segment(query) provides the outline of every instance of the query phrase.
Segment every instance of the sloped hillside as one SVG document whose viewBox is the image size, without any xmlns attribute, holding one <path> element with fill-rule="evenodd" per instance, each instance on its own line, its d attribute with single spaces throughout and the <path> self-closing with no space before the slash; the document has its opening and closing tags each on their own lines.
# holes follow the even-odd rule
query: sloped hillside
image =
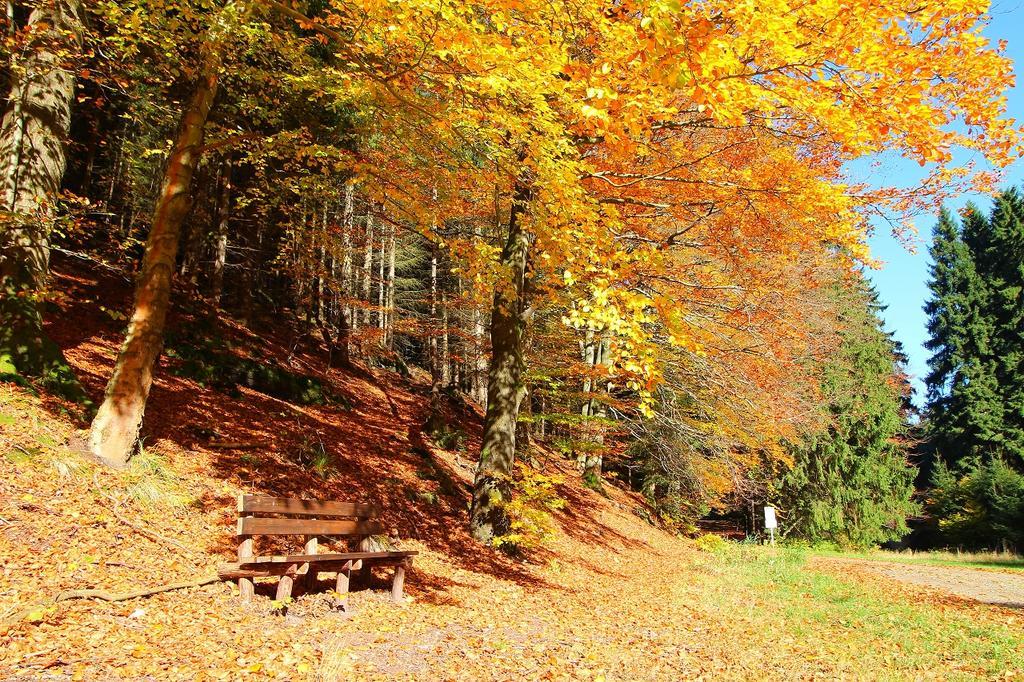
<svg viewBox="0 0 1024 682">
<path fill-rule="evenodd" d="M 269 584 L 251 607 L 241 606 L 229 584 L 219 583 L 123 603 L 68 601 L 55 608 L 40 606 L 5 636 L 4 674 L 79 674 L 86 678 L 208 674 L 232 679 L 243 669 L 255 674 L 308 673 L 318 668 L 330 638 L 372 636 L 377 628 L 356 622 L 368 618 L 403 619 L 423 624 L 450 610 L 469 622 L 471 612 L 491 622 L 475 635 L 484 638 L 524 595 L 555 588 L 550 572 L 578 561 L 588 575 L 600 576 L 626 561 L 619 553 L 646 548 L 646 536 L 668 541 L 630 513 L 641 501 L 613 488 L 607 498 L 574 483 L 562 484 L 558 493 L 570 503 L 558 519 L 564 533 L 551 549 L 535 552 L 524 562 L 476 544 L 466 532 L 466 507 L 482 415 L 466 403 L 449 405 L 455 450 L 443 450 L 420 432 L 427 410 L 426 385 L 382 369 L 327 370 L 327 354 L 310 339 L 266 337 L 228 322 L 216 330 L 221 351 L 316 379 L 326 397 L 311 403 L 289 402 L 242 384 L 227 388 L 217 375 L 202 383 L 192 378 L 173 342 L 205 324 L 200 313 L 176 311 L 169 324 L 171 341 L 155 382 L 147 414 L 143 451 L 124 473 L 97 467 L 79 453 L 79 407 L 11 385 L 2 386 L 4 458 L 0 459 L 3 528 L 2 615 L 9 618 L 66 590 L 96 588 L 114 592 L 185 581 L 214 573 L 218 563 L 234 558 L 235 497 L 241 492 L 373 502 L 379 507 L 399 546 L 422 552 L 407 580 L 408 606 L 392 606 L 380 590 L 385 580 L 353 595 L 354 618 L 332 611 L 328 581 L 295 601 L 286 618 L 271 616 Z M 58 276 L 65 297 L 49 328 L 94 399 L 99 398 L 113 362 L 129 302 L 127 282 L 116 273 L 65 262 Z M 537 462 L 546 472 L 574 481 L 569 463 L 541 452 Z"/>
</svg>

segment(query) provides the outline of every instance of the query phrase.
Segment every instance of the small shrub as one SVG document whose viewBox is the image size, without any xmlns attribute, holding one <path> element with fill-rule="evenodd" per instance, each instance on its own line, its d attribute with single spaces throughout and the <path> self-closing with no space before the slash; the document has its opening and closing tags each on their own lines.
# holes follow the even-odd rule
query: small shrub
<svg viewBox="0 0 1024 682">
<path fill-rule="evenodd" d="M 254 466 L 260 464 L 263 460 L 257 455 L 248 453 L 244 453 L 238 457 L 238 463 L 247 466 Z"/>
<path fill-rule="evenodd" d="M 651 525 L 657 527 L 658 524 L 653 514 L 645 507 L 638 506 L 633 509 L 634 515 Z"/>
<path fill-rule="evenodd" d="M 430 491 L 422 491 L 416 493 L 415 498 L 419 501 L 431 506 L 437 505 L 439 499 L 437 493 Z"/>
<path fill-rule="evenodd" d="M 565 507 L 566 501 L 557 495 L 556 486 L 563 482 L 562 477 L 547 475 L 522 463 L 517 463 L 517 469 L 511 483 L 511 500 L 505 503 L 505 512 L 509 520 L 509 531 L 492 540 L 495 546 L 514 553 L 538 548 L 553 540 L 557 531 L 557 526 L 552 513 Z"/>
<path fill-rule="evenodd" d="M 699 550 L 710 553 L 718 553 L 724 550 L 728 545 L 728 541 L 718 535 L 712 533 L 702 535 L 695 540 L 695 545 Z"/>
<path fill-rule="evenodd" d="M 588 471 L 583 474 L 582 481 L 584 486 L 596 492 L 607 495 L 603 483 L 603 478 L 592 471 Z"/>
<path fill-rule="evenodd" d="M 464 451 L 466 446 L 466 436 L 465 432 L 457 428 L 453 428 L 446 425 L 432 434 L 432 438 L 439 447 L 448 451 Z"/>
<path fill-rule="evenodd" d="M 318 436 L 314 438 L 307 437 L 297 450 L 295 456 L 297 463 L 312 471 L 320 478 L 324 480 L 328 479 L 336 470 L 333 457 L 326 449 L 321 439 Z"/>
</svg>

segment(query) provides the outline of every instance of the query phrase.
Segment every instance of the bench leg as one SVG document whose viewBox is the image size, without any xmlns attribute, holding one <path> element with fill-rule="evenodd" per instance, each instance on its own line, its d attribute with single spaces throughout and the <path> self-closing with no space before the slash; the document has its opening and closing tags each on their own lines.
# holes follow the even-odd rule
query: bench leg
<svg viewBox="0 0 1024 682">
<path fill-rule="evenodd" d="M 240 562 L 251 557 L 252 557 L 254 548 L 252 536 L 242 536 L 237 549 L 237 555 Z M 253 580 L 249 578 L 240 578 L 238 584 L 240 595 L 243 602 L 250 602 L 255 594 Z"/>
<path fill-rule="evenodd" d="M 350 579 L 350 571 L 340 571 L 337 573 L 336 592 L 336 599 L 335 606 L 343 611 L 348 611 L 348 598 Z"/>
<path fill-rule="evenodd" d="M 293 584 L 294 580 L 292 575 L 286 574 L 281 576 L 278 585 L 275 600 L 281 604 L 281 610 L 283 611 L 287 609 L 287 600 L 291 597 Z"/>
<path fill-rule="evenodd" d="M 406 564 L 405 563 L 396 565 L 392 588 L 392 601 L 399 603 L 403 602 L 402 601 Z"/>
<path fill-rule="evenodd" d="M 310 571 L 311 566 L 306 564 L 306 573 L 296 577 L 294 586 L 296 595 L 304 594 L 314 585 L 316 578 L 316 570 Z M 315 536 L 307 536 L 304 548 L 304 553 L 308 555 L 314 555 L 318 554 L 318 538 Z"/>
<path fill-rule="evenodd" d="M 239 578 L 238 582 L 239 592 L 243 602 L 250 602 L 255 594 L 253 580 L 249 578 Z"/>
<path fill-rule="evenodd" d="M 310 590 L 317 575 L 316 571 L 312 569 L 312 565 L 307 563 L 300 566 L 297 574 L 294 578 L 293 583 L 292 596 L 297 598 L 305 594 Z"/>
</svg>

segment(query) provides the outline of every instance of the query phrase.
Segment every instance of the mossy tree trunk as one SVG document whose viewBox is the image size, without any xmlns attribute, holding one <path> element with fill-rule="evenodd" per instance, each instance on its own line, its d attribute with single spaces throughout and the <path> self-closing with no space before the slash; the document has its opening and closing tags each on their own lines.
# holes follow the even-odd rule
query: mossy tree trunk
<svg viewBox="0 0 1024 682">
<path fill-rule="evenodd" d="M 55 219 L 55 205 L 66 166 L 66 141 L 70 127 L 72 103 L 75 95 L 75 68 L 67 63 L 82 49 L 82 4 L 77 0 L 52 0 L 38 3 L 28 17 L 26 29 L 32 36 L 28 45 L 10 65 L 11 89 L 0 129 L 0 179 L 3 183 L 3 203 L 0 215 L 0 374 L 15 374 L 42 378 L 46 384 L 75 399 L 85 396 L 58 347 L 43 334 L 40 295 L 45 289 L 49 268 L 49 238 Z"/>
<path fill-rule="evenodd" d="M 531 197 L 530 186 L 525 178 L 519 178 L 516 183 L 508 224 L 507 240 L 501 255 L 501 266 L 508 276 L 496 289 L 493 300 L 491 322 L 491 362 L 488 376 L 487 403 L 480 457 L 475 479 L 470 515 L 471 534 L 478 540 L 490 544 L 494 538 L 507 532 L 509 523 L 505 507 L 510 495 L 510 484 L 516 453 L 516 422 L 525 391 L 523 378 L 525 370 L 525 341 L 530 314 L 527 304 L 526 282 L 531 239 L 521 223 Z"/>
</svg>

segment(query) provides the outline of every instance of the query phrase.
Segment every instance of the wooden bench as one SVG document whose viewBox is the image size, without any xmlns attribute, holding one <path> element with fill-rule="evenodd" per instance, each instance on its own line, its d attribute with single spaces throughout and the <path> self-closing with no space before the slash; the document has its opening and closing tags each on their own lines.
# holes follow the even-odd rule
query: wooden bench
<svg viewBox="0 0 1024 682">
<path fill-rule="evenodd" d="M 372 537 L 383 534 L 385 528 L 377 519 L 376 509 L 368 504 L 248 495 L 239 495 L 238 507 L 237 534 L 239 540 L 237 563 L 223 564 L 218 572 L 223 580 L 237 579 L 242 600 L 250 601 L 254 594 L 254 577 L 279 576 L 276 600 L 284 605 L 291 596 L 294 582 L 303 580 L 319 572 L 337 572 L 338 607 L 347 608 L 347 595 L 352 571 L 360 571 L 375 565 L 394 565 L 395 571 L 392 586 L 392 597 L 396 602 L 401 600 L 406 569 L 417 551 L 374 551 Z M 303 554 L 256 556 L 253 542 L 257 536 L 303 536 L 305 544 Z M 347 537 L 357 542 L 357 551 L 318 554 L 319 537 Z"/>
</svg>

